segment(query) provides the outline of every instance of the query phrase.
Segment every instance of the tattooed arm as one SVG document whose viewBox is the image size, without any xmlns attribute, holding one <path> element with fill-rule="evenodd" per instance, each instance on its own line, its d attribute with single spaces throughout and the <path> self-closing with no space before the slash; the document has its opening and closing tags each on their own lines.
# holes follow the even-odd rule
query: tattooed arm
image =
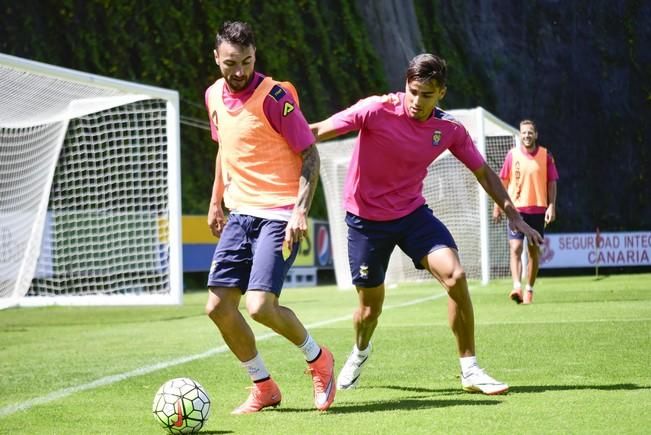
<svg viewBox="0 0 651 435">
<path fill-rule="evenodd" d="M 316 189 L 319 175 L 320 161 L 318 150 L 314 144 L 301 153 L 303 161 L 299 185 L 299 189 L 296 203 L 286 229 L 285 240 L 290 247 L 294 243 L 300 242 L 307 232 L 307 217 Z"/>
</svg>

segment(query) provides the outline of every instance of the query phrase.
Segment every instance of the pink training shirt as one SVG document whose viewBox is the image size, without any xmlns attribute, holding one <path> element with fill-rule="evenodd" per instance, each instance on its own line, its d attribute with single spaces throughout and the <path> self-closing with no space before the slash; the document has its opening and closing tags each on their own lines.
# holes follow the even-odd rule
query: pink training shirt
<svg viewBox="0 0 651 435">
<path fill-rule="evenodd" d="M 422 194 L 423 184 L 429 165 L 447 149 L 471 171 L 479 169 L 485 162 L 465 128 L 450 115 L 437 108 L 427 121 L 419 121 L 409 117 L 404 104 L 405 94 L 401 92 L 382 96 L 371 96 L 334 115 L 331 120 L 337 132 L 343 134 L 355 130 L 359 132 L 345 183 L 344 198 L 346 210 L 362 218 L 377 221 L 387 221 L 404 217 L 425 203 L 425 199 Z"/>
<path fill-rule="evenodd" d="M 285 89 L 285 95 L 278 100 L 278 101 L 271 97 L 265 99 L 263 106 L 264 113 L 274 130 L 282 136 L 296 153 L 302 152 L 315 142 L 314 136 L 310 129 L 308 124 L 290 92 Z M 228 110 L 237 110 L 246 103 L 265 76 L 255 71 L 253 78 L 247 87 L 241 91 L 234 93 L 229 91 L 227 86 L 224 86 L 223 97 L 223 101 Z M 211 138 L 216 142 L 219 142 L 218 129 L 217 125 L 210 119 Z M 283 110 L 287 101 L 294 107 L 292 116 L 283 116 Z M 208 103 L 209 87 L 205 93 L 205 105 L 208 110 Z"/>
</svg>

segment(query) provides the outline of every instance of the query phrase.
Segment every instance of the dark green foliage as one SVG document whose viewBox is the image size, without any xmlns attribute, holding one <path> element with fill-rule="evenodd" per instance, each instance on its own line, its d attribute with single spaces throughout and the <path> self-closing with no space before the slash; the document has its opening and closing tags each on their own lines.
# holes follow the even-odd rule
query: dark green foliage
<svg viewBox="0 0 651 435">
<path fill-rule="evenodd" d="M 280 80 L 292 81 L 298 90 L 302 109 L 309 122 L 319 121 L 370 93 L 376 93 L 385 87 L 382 68 L 370 45 L 353 0 L 332 0 L 325 3 L 314 0 L 257 1 L 245 0 L 236 2 L 188 1 L 44 0 L 36 2 L 27 0 L 0 6 L 0 52 L 100 75 L 178 90 L 181 101 L 181 114 L 208 125 L 204 102 L 204 90 L 219 77 L 213 54 L 215 32 L 224 20 L 242 20 L 251 23 L 256 33 L 258 71 Z M 182 124 L 181 134 L 183 213 L 207 213 L 213 177 L 215 155 L 217 148 L 208 131 Z M 317 217 L 326 217 L 322 190 L 318 189 L 311 215 Z"/>
<path fill-rule="evenodd" d="M 562 232 L 593 230 L 597 225 L 603 230 L 647 230 L 651 221 L 651 151 L 647 125 L 651 115 L 651 60 L 649 48 L 651 39 L 651 3 L 643 0 L 589 0 L 528 2 L 519 0 L 479 1 L 414 0 L 425 48 L 443 55 L 449 62 L 449 88 L 443 107 L 458 108 L 482 106 L 511 125 L 517 125 L 523 117 L 537 120 L 540 143 L 548 147 L 555 157 L 559 173 L 557 220 L 549 231 Z"/>
<path fill-rule="evenodd" d="M 488 78 L 485 71 L 468 55 L 463 35 L 457 29 L 464 23 L 448 23 L 437 14 L 440 2 L 446 0 L 415 0 L 414 3 L 425 50 L 445 58 L 448 64 L 448 91 L 445 99 L 442 103 L 444 107 L 451 108 L 476 107 L 480 100 L 485 108 L 493 107 L 495 98 L 490 92 L 486 84 Z M 448 7 L 459 9 L 459 15 L 464 16 L 465 3 L 449 3 Z"/>
</svg>

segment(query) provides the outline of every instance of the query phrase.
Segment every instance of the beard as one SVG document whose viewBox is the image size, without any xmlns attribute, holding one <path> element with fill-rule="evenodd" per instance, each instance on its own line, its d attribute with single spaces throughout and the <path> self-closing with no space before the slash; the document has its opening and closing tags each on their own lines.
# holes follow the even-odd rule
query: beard
<svg viewBox="0 0 651 435">
<path fill-rule="evenodd" d="M 251 75 L 246 77 L 242 77 L 241 80 L 235 79 L 232 77 L 225 77 L 225 80 L 230 90 L 234 92 L 238 92 L 243 90 L 247 87 L 250 82 L 253 75 Z"/>
</svg>

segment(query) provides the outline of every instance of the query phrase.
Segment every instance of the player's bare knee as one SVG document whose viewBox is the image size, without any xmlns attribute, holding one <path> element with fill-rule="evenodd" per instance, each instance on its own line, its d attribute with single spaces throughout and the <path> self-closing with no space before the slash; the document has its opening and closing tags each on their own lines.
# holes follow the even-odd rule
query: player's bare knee
<svg viewBox="0 0 651 435">
<path fill-rule="evenodd" d="M 212 317 L 212 314 L 215 308 L 215 304 L 213 303 L 210 300 L 205 304 L 204 311 L 207 316 Z"/>
<path fill-rule="evenodd" d="M 519 247 L 512 247 L 511 250 L 511 255 L 516 256 L 514 257 L 520 258 L 522 254 L 523 250 L 523 247 L 521 246 L 517 246 Z"/>
<path fill-rule="evenodd" d="M 228 296 L 223 294 L 219 295 L 217 293 L 217 289 L 211 287 L 209 290 L 209 296 L 204 308 L 205 313 L 212 319 L 216 321 L 217 320 L 228 316 L 238 309 L 237 303 L 235 300 L 231 300 Z"/>
<path fill-rule="evenodd" d="M 271 304 L 265 303 L 261 303 L 258 301 L 253 301 L 247 300 L 247 310 L 251 318 L 257 322 L 267 325 L 269 323 L 269 319 L 273 317 L 273 310 L 275 309 Z"/>
<path fill-rule="evenodd" d="M 363 322 L 368 322 L 377 320 L 380 316 L 382 312 L 382 307 L 363 306 L 365 307 L 360 307 L 360 317 Z"/>
<path fill-rule="evenodd" d="M 218 324 L 229 318 L 231 314 L 230 309 L 224 302 L 219 300 L 214 301 L 209 299 L 205 306 L 205 312 L 210 319 L 214 322 Z"/>
<path fill-rule="evenodd" d="M 212 318 L 218 307 L 220 300 L 212 295 L 210 296 L 209 296 L 204 308 L 205 314 Z"/>
<path fill-rule="evenodd" d="M 455 289 L 465 286 L 466 282 L 466 274 L 462 267 L 454 270 L 446 276 L 442 277 L 442 282 L 448 291 L 449 292 Z"/>
</svg>

